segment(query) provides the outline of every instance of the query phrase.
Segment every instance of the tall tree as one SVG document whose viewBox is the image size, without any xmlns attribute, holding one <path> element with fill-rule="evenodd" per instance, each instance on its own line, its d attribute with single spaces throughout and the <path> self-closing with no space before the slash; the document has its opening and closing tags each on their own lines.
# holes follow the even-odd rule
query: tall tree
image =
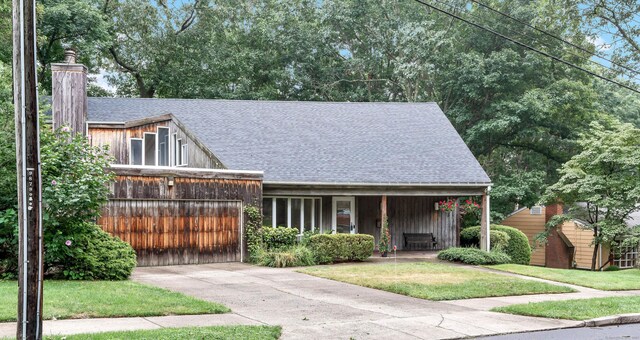
<svg viewBox="0 0 640 340">
<path fill-rule="evenodd" d="M 629 228 L 626 223 L 631 213 L 640 210 L 640 149 L 640 129 L 634 127 L 630 124 L 622 124 L 612 119 L 607 126 L 596 123 L 591 124 L 591 130 L 581 135 L 579 142 L 583 150 L 563 165 L 559 171 L 561 176 L 557 183 L 549 187 L 546 194 L 546 201 L 551 202 L 558 199 L 570 206 L 579 203 L 586 203 L 586 210 L 579 209 L 580 217 L 588 222 L 593 231 L 594 241 L 594 250 L 591 270 L 595 269 L 599 245 L 616 246 L 619 239 L 624 238 L 631 244 L 637 244 L 638 228 Z M 634 237 L 628 236 L 635 233 Z"/>
</svg>

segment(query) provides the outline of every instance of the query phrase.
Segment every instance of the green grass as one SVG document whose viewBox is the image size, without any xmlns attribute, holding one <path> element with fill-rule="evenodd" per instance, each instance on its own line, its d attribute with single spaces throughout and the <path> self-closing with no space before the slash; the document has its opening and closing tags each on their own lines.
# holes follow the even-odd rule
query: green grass
<svg viewBox="0 0 640 340">
<path fill-rule="evenodd" d="M 605 316 L 630 313 L 640 313 L 640 296 L 627 296 L 625 297 L 615 297 L 553 301 L 513 305 L 495 308 L 492 311 L 521 315 L 573 320 L 586 320 Z"/>
<path fill-rule="evenodd" d="M 633 290 L 640 289 L 640 270 L 633 269 L 618 271 L 609 271 L 597 272 L 573 269 L 560 269 L 512 264 L 486 266 L 489 268 L 540 278 L 603 290 Z"/>
<path fill-rule="evenodd" d="M 366 265 L 325 266 L 314 267 L 298 270 L 300 272 L 316 276 L 419 298 L 433 300 L 449 300 L 499 296 L 551 293 L 559 293 L 574 292 L 572 288 L 527 280 L 450 265 L 424 262 L 426 263 L 409 263 L 397 264 L 397 269 L 394 264 Z"/>
<path fill-rule="evenodd" d="M 62 281 L 44 280 L 44 298 L 43 315 L 46 320 L 54 318 L 60 319 L 106 317 L 122 317 L 222 313 L 229 312 L 228 308 L 222 305 L 197 299 L 178 293 L 155 287 L 140 284 L 130 281 Z M 0 281 L 0 321 L 16 321 L 18 286 L 16 281 Z"/>
<path fill-rule="evenodd" d="M 80 340 L 89 339 L 93 340 L 138 339 L 160 340 L 189 339 L 261 339 L 279 339 L 281 332 L 281 328 L 274 326 L 215 326 L 211 327 L 166 328 L 154 330 L 126 331 L 71 335 L 50 337 L 45 337 L 46 339 L 67 340 Z"/>
</svg>

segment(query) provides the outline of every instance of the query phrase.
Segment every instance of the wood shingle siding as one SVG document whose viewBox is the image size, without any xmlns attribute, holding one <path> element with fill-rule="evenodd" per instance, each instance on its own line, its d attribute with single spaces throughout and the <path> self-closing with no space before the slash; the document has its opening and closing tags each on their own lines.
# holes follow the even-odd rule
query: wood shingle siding
<svg viewBox="0 0 640 340">
<path fill-rule="evenodd" d="M 225 171 L 185 169 L 132 167 L 115 167 L 110 170 L 115 172 L 117 177 L 111 188 L 112 197 L 103 209 L 102 216 L 98 222 L 104 230 L 131 244 L 138 256 L 138 266 L 148 266 L 240 261 L 242 257 L 241 252 L 245 247 L 241 244 L 244 226 L 243 207 L 249 204 L 260 207 L 262 199 L 262 183 L 260 174 Z M 171 178 L 174 183 L 169 185 Z"/>
<path fill-rule="evenodd" d="M 591 267 L 594 248 L 593 241 L 593 230 L 584 228 L 573 221 L 566 221 L 561 227 L 562 231 L 575 247 L 574 260 L 577 268 L 586 269 L 590 269 Z M 609 255 L 609 250 L 605 247 L 602 248 L 602 261 L 607 262 Z M 597 268 L 601 267 L 600 257 L 599 253 L 596 263 Z"/>
</svg>

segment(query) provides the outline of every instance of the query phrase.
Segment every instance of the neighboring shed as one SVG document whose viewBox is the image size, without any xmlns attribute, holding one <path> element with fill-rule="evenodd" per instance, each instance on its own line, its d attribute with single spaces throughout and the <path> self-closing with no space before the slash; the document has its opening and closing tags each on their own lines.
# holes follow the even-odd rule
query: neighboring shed
<svg viewBox="0 0 640 340">
<path fill-rule="evenodd" d="M 511 214 L 504 220 L 500 223 L 503 225 L 510 226 L 518 229 L 526 235 L 532 248 L 532 252 L 530 264 L 532 265 L 545 266 L 545 245 L 535 241 L 535 236 L 544 231 L 545 218 L 544 207 L 540 206 L 535 206 L 530 209 L 525 207 L 517 210 Z"/>
</svg>

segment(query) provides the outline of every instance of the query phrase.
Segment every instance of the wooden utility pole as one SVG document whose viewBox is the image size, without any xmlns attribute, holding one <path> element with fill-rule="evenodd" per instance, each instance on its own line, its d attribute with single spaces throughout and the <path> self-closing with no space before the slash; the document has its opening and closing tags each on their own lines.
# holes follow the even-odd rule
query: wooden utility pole
<svg viewBox="0 0 640 340">
<path fill-rule="evenodd" d="M 41 178 L 40 164 L 39 131 L 36 66 L 35 0 L 13 0 L 13 74 L 16 136 L 16 151 L 18 186 L 19 236 L 19 282 L 17 339 L 42 339 L 42 265 L 43 261 L 42 241 Z"/>
</svg>

